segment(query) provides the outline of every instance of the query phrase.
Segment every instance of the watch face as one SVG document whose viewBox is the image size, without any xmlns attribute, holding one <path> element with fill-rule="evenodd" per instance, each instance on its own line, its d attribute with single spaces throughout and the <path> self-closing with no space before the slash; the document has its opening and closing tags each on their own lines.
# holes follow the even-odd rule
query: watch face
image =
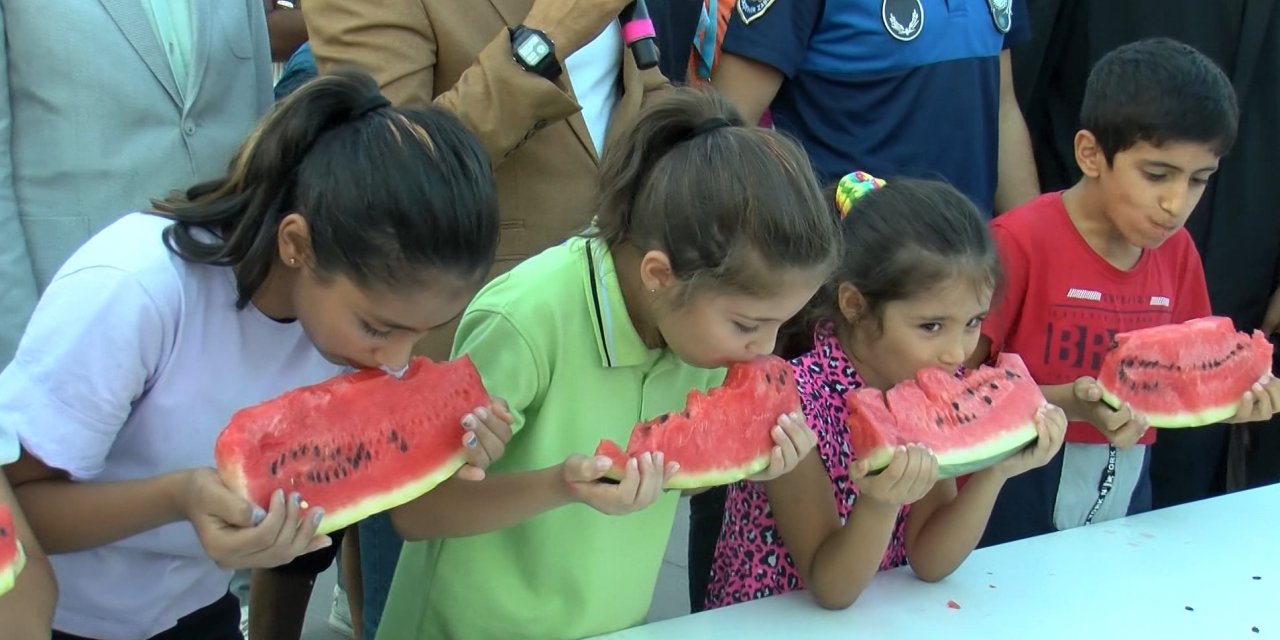
<svg viewBox="0 0 1280 640">
<path fill-rule="evenodd" d="M 531 66 L 535 66 L 540 63 L 547 56 L 550 51 L 550 47 L 543 39 L 536 36 L 532 34 L 522 39 L 517 45 L 515 53 L 522 61 Z"/>
</svg>

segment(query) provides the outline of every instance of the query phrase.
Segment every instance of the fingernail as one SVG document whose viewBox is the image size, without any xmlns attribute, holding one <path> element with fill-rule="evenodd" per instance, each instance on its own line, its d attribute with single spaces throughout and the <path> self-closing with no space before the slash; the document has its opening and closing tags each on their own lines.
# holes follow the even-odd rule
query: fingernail
<svg viewBox="0 0 1280 640">
<path fill-rule="evenodd" d="M 326 548 L 331 546 L 333 542 L 331 537 L 325 536 L 325 537 L 321 544 L 320 549 Z M 317 522 L 319 521 L 317 518 Z"/>
<path fill-rule="evenodd" d="M 256 526 L 262 522 L 266 518 L 266 513 L 263 509 L 259 507 L 255 507 L 251 519 L 252 525 Z"/>
<path fill-rule="evenodd" d="M 490 416 L 488 410 L 484 407 L 479 407 L 473 412 L 476 417 L 482 420 L 486 419 Z"/>
<path fill-rule="evenodd" d="M 317 509 L 313 514 L 312 518 L 317 525 L 322 521 L 324 514 L 323 509 Z"/>
<path fill-rule="evenodd" d="M 478 438 L 474 433 L 470 433 L 465 441 L 465 445 L 470 448 L 474 448 L 478 442 Z"/>
<path fill-rule="evenodd" d="M 609 468 L 612 464 L 611 460 L 606 457 L 596 457 L 595 460 L 595 465 L 597 469 L 601 470 L 605 470 Z"/>
<path fill-rule="evenodd" d="M 300 493 L 295 492 L 290 495 L 292 502 L 296 505 L 300 505 L 302 501 Z"/>
<path fill-rule="evenodd" d="M 284 493 L 282 489 L 278 489 L 273 492 L 272 497 L 272 502 L 284 502 Z"/>
<path fill-rule="evenodd" d="M 677 472 L 680 468 L 680 466 L 678 462 L 672 462 L 670 466 L 671 472 L 673 474 Z"/>
<path fill-rule="evenodd" d="M 471 414 L 467 414 L 462 420 L 462 426 L 466 429 L 471 430 L 475 429 L 477 425 L 476 418 Z"/>
</svg>

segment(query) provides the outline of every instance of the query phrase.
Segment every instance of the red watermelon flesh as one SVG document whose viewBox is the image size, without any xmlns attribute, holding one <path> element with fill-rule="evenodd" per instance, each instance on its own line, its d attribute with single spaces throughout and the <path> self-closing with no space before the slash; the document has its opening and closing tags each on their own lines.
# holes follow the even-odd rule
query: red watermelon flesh
<svg viewBox="0 0 1280 640">
<path fill-rule="evenodd" d="M 17 534 L 10 509 L 6 504 L 0 504 L 0 596 L 9 591 L 14 587 L 17 577 L 24 567 L 26 558 L 21 545 L 17 538 Z"/>
<path fill-rule="evenodd" d="M 800 410 L 800 404 L 793 373 L 788 362 L 774 356 L 763 356 L 748 362 L 735 363 L 729 367 L 723 385 L 704 394 L 696 390 L 689 392 L 684 411 L 665 414 L 634 426 L 625 452 L 611 440 L 602 440 L 595 453 L 610 457 L 614 464 L 607 476 L 616 480 L 621 478 L 628 458 L 647 452 L 663 452 L 666 461 L 679 463 L 679 469 L 665 486 L 670 489 L 687 489 L 717 486 L 738 481 L 762 470 L 768 466 L 774 442 L 771 433 L 781 415 Z"/>
<path fill-rule="evenodd" d="M 490 399 L 473 364 L 466 356 L 441 365 L 424 358 L 415 358 L 400 380 L 379 370 L 364 370 L 335 377 L 322 383 L 290 391 L 278 397 L 235 413 L 217 441 L 214 458 L 224 483 L 254 503 L 266 509 L 273 491 L 298 492 L 310 507 L 326 510 L 319 532 L 327 533 L 417 498 L 454 474 L 466 462 L 461 419 L 475 408 L 488 405 Z"/>
<path fill-rule="evenodd" d="M 1036 439 L 1035 414 L 1046 401 L 1019 356 L 1001 353 L 994 366 L 983 366 L 960 378 L 938 368 L 922 369 L 917 375 L 896 385 L 886 393 L 874 388 L 860 388 L 847 394 L 851 443 L 856 458 L 868 460 L 871 472 L 889 466 L 895 448 L 900 445 L 921 444 L 931 449 L 938 458 L 939 478 L 950 478 L 980 470 L 1003 460 Z"/>
<path fill-rule="evenodd" d="M 1117 408 L 1127 401 L 1135 411 L 1146 415 L 1152 426 L 1169 428 L 1192 427 L 1217 423 L 1233 416 L 1239 408 L 1242 395 L 1264 375 L 1271 371 L 1273 345 L 1256 329 L 1251 335 L 1237 331 L 1229 318 L 1209 317 L 1183 323 L 1143 329 L 1116 335 L 1114 348 L 1105 355 L 1097 380 L 1107 404 Z"/>
</svg>

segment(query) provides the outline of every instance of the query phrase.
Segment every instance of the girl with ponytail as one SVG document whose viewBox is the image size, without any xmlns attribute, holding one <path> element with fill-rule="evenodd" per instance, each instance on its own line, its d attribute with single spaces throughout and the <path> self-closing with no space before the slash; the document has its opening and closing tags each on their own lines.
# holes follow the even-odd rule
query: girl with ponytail
<svg viewBox="0 0 1280 640">
<path fill-rule="evenodd" d="M 446 111 L 393 109 L 366 74 L 345 73 L 316 80 L 276 106 L 242 145 L 225 176 L 156 203 L 157 212 L 129 214 L 91 239 L 65 263 L 43 295 L 12 363 L 0 375 L 0 420 L 17 430 L 24 453 L 7 471 L 33 530 L 49 554 L 62 591 L 54 619 L 54 638 L 228 640 L 239 637 L 239 607 L 227 591 L 231 569 L 276 566 L 331 543 L 315 533 L 323 516 L 323 504 L 302 513 L 303 496 L 277 494 L 263 510 L 224 487 L 211 467 L 215 438 L 234 411 L 355 367 L 400 369 L 418 338 L 459 314 L 491 265 L 498 238 L 497 199 L 491 169 L 481 146 Z M 502 410 L 477 407 L 470 463 L 482 467 L 501 452 Z M 479 477 L 479 469 L 465 467 L 460 477 Z"/>
</svg>

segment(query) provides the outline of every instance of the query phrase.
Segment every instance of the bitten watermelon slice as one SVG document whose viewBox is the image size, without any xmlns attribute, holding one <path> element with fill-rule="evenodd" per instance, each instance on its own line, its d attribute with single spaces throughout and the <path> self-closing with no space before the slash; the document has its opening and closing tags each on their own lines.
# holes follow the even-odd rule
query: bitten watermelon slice
<svg viewBox="0 0 1280 640">
<path fill-rule="evenodd" d="M 1003 460 L 1036 439 L 1035 416 L 1045 399 L 1020 358 L 1014 354 L 1000 354 L 994 366 L 983 366 L 960 378 L 941 369 L 931 368 L 919 371 L 914 380 L 901 381 L 886 393 L 874 388 L 858 388 L 847 395 L 851 444 L 856 458 L 867 460 L 872 472 L 888 467 L 896 446 L 917 443 L 930 448 L 938 458 L 939 478 L 950 478 L 980 470 Z"/>
<path fill-rule="evenodd" d="M 1239 408 L 1242 395 L 1271 369 L 1273 348 L 1260 331 L 1254 330 L 1251 335 L 1236 331 L 1231 319 L 1213 316 L 1183 323 L 1143 329 L 1116 335 L 1114 348 L 1105 356 L 1097 379 L 1105 402 L 1114 408 L 1127 401 L 1135 411 L 1146 415 L 1152 426 L 1169 428 L 1194 427 L 1217 423 L 1233 416 Z"/>
<path fill-rule="evenodd" d="M 723 385 L 704 394 L 695 390 L 688 393 L 685 411 L 665 414 L 635 425 L 625 452 L 611 440 L 602 440 L 595 453 L 610 457 L 614 462 L 607 477 L 621 479 L 628 458 L 646 452 L 663 452 L 666 461 L 679 463 L 679 469 L 667 483 L 666 489 L 688 489 L 716 486 L 735 482 L 762 470 L 768 465 L 774 443 L 770 433 L 781 415 L 799 410 L 800 405 L 794 377 L 789 364 L 776 356 L 763 356 L 748 362 L 735 363 L 729 367 Z"/>
<path fill-rule="evenodd" d="M 0 504 L 0 596 L 9 591 L 14 587 L 17 577 L 25 566 L 26 558 L 20 542 L 19 543 L 10 508 L 4 504 Z"/>
<path fill-rule="evenodd" d="M 415 358 L 400 380 L 379 370 L 364 370 L 298 389 L 236 413 L 217 440 L 215 456 L 222 480 L 231 488 L 265 509 L 273 491 L 299 492 L 308 505 L 326 510 L 319 532 L 327 533 L 417 498 L 454 474 L 466 461 L 461 418 L 490 401 L 471 359 L 465 357 L 441 365 L 424 358 Z"/>
</svg>

